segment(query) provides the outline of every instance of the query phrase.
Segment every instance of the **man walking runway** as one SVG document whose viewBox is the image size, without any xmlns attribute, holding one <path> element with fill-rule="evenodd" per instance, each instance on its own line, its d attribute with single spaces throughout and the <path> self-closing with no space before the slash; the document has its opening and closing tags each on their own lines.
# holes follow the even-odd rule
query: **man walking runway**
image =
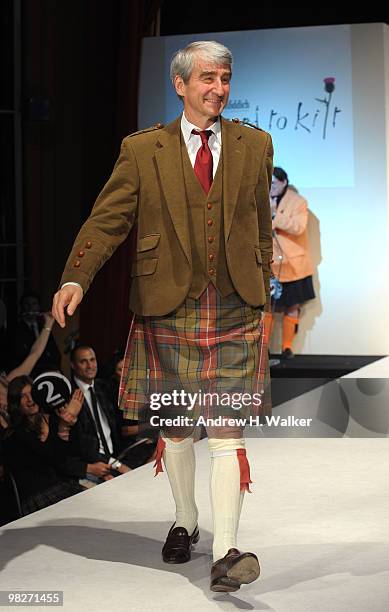
<svg viewBox="0 0 389 612">
<path fill-rule="evenodd" d="M 191 416 L 201 414 L 232 417 L 228 425 L 207 427 L 211 462 L 210 485 L 214 527 L 213 562 L 210 588 L 215 591 L 235 591 L 259 577 L 259 564 L 255 553 L 238 551 L 236 539 L 244 492 L 249 489 L 250 478 L 242 427 L 233 420 L 244 414 L 263 413 L 267 408 L 263 402 L 249 402 L 250 398 L 262 396 L 268 380 L 267 352 L 263 343 L 262 310 L 269 302 L 269 283 L 272 242 L 269 195 L 272 173 L 272 143 L 268 133 L 225 120 L 220 116 L 228 101 L 232 71 L 232 55 L 227 48 L 216 42 L 193 42 L 175 54 L 171 64 L 171 80 L 184 106 L 181 116 L 165 127 L 159 126 L 129 136 L 123 140 L 120 156 L 88 219 L 78 234 L 53 303 L 53 315 L 61 326 L 65 325 L 64 308 L 72 315 L 97 271 L 125 238 L 133 225 L 137 223 L 137 248 L 131 271 L 130 308 L 134 314 L 130 329 L 120 390 L 120 405 L 127 419 L 146 419 L 149 394 L 177 390 L 210 392 L 215 397 L 240 395 L 248 400 L 239 411 L 218 401 L 196 406 Z M 167 537 L 162 553 L 165 563 L 182 563 L 190 560 L 192 546 L 199 538 L 197 509 L 194 496 L 195 460 L 192 428 L 163 426 L 157 449 L 157 472 L 162 470 L 163 459 L 176 505 L 176 519 Z M 187 407 L 180 405 L 166 412 L 187 414 Z"/>
</svg>

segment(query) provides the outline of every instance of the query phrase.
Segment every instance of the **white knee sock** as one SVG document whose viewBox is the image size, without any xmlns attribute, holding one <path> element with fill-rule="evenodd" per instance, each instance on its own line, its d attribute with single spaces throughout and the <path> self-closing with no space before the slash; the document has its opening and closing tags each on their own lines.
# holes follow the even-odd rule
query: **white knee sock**
<svg viewBox="0 0 389 612">
<path fill-rule="evenodd" d="M 213 558 L 214 562 L 225 556 L 229 549 L 237 547 L 237 534 L 244 493 L 240 491 L 240 467 L 236 449 L 245 449 L 244 439 L 224 439 L 212 438 L 208 440 L 211 458 L 210 494 L 212 507 L 214 532 L 213 551 Z"/>
<path fill-rule="evenodd" d="M 179 442 L 174 442 L 168 438 L 163 438 L 165 445 L 163 456 L 164 463 L 171 487 L 176 506 L 176 526 L 180 526 L 186 528 L 190 536 L 192 534 L 197 524 L 198 516 L 198 510 L 195 501 L 194 489 L 195 479 L 195 458 L 193 440 L 191 436 Z"/>
</svg>

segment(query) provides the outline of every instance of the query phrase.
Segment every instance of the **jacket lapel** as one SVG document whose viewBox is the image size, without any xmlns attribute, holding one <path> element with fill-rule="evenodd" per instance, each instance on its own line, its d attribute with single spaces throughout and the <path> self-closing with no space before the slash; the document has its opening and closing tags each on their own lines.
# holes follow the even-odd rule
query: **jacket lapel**
<svg viewBox="0 0 389 612">
<path fill-rule="evenodd" d="M 97 427 L 95 421 L 88 403 L 86 397 L 84 397 L 82 408 L 79 417 L 82 415 L 96 431 L 96 435 L 98 432 Z M 74 380 L 74 384 L 72 384 L 72 392 L 80 388 Z M 98 397 L 98 393 L 96 389 L 96 380 L 94 388 L 95 394 L 99 401 L 100 407 L 101 405 L 100 398 Z"/>
<path fill-rule="evenodd" d="M 97 434 L 97 430 L 94 419 L 91 413 L 89 406 L 85 397 L 84 398 L 82 408 L 79 415 L 79 419 L 82 420 L 86 421 L 95 429 Z M 80 389 L 80 388 L 75 381 L 72 384 L 72 394 L 75 390 Z"/>
<path fill-rule="evenodd" d="M 225 242 L 227 242 L 230 232 L 238 196 L 243 176 L 243 171 L 246 152 L 246 146 L 242 140 L 241 136 L 241 132 L 238 125 L 221 118 L 222 134 L 223 183 L 224 226 Z"/>
<path fill-rule="evenodd" d="M 107 419 L 110 428 L 111 434 L 111 438 L 113 449 L 114 454 L 117 454 L 119 452 L 121 443 L 120 440 L 120 429 L 116 420 L 115 413 L 115 409 L 111 402 L 109 401 L 103 386 L 101 386 L 100 380 L 95 380 L 95 390 L 100 406 L 104 413 Z"/>
<path fill-rule="evenodd" d="M 181 118 L 178 118 L 158 133 L 155 156 L 162 187 L 167 205 L 176 234 L 189 263 L 191 262 L 191 252 L 189 236 L 187 203 L 187 199 L 185 191 L 185 184 L 182 163 L 180 131 L 181 133 Z"/>
</svg>

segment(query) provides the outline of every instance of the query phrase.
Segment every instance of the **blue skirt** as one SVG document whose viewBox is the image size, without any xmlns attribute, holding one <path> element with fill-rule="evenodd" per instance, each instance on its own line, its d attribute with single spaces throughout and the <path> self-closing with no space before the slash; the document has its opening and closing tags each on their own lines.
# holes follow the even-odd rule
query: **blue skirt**
<svg viewBox="0 0 389 612">
<path fill-rule="evenodd" d="M 299 280 L 282 283 L 282 293 L 279 299 L 274 300 L 275 307 L 290 307 L 297 304 L 301 304 L 307 301 L 315 298 L 315 295 L 312 280 L 312 275 Z"/>
</svg>

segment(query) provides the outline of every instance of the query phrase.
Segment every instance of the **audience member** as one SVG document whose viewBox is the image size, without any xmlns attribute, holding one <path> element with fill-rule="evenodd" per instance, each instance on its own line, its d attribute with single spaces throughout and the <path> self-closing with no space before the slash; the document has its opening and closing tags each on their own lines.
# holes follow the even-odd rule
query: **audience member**
<svg viewBox="0 0 389 612">
<path fill-rule="evenodd" d="M 16 482 L 23 514 L 27 514 L 48 506 L 83 490 L 78 483 L 70 479 L 61 479 L 58 474 L 62 462 L 67 459 L 69 430 L 76 423 L 78 414 L 81 409 L 83 396 L 80 390 L 73 393 L 71 400 L 65 407 L 50 415 L 42 413 L 39 407 L 34 401 L 31 394 L 32 379 L 26 376 L 20 376 L 13 379 L 8 385 L 8 411 L 10 424 L 4 440 L 4 459 L 5 467 L 10 470 Z"/>
<path fill-rule="evenodd" d="M 85 477 L 93 482 L 99 483 L 110 477 L 113 470 L 117 473 L 122 474 L 127 472 L 131 469 L 124 462 L 116 460 L 121 451 L 120 434 L 116 418 L 116 407 L 112 402 L 103 381 L 96 380 L 97 370 L 97 362 L 94 350 L 89 346 L 77 346 L 71 353 L 71 366 L 73 374 L 74 388 L 80 388 L 84 394 L 84 400 L 77 424 L 71 432 L 71 436 L 78 449 L 78 457 L 79 467 L 85 470 Z"/>
</svg>

